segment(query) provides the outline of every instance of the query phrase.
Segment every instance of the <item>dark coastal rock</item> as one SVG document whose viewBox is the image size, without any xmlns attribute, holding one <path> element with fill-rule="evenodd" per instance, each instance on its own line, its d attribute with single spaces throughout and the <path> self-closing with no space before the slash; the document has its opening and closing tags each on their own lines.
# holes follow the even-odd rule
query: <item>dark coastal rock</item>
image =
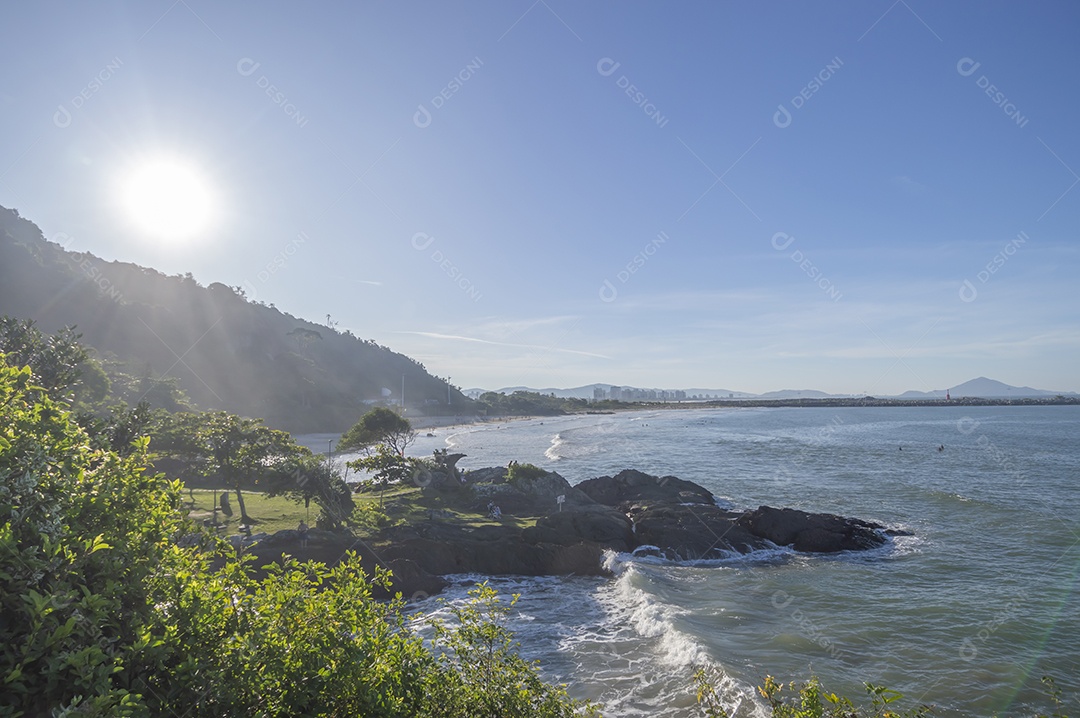
<svg viewBox="0 0 1080 718">
<path fill-rule="evenodd" d="M 440 575 L 466 573 L 497 575 L 604 575 L 603 554 L 607 550 L 679 560 L 716 559 L 784 545 L 799 551 L 821 553 L 876 548 L 887 540 L 884 527 L 857 519 L 763 506 L 753 511 L 735 512 L 716 505 L 714 496 L 702 486 L 674 477 L 658 477 L 627 469 L 614 476 L 591 479 L 573 487 L 559 474 L 525 472 L 510 481 L 506 467 L 469 470 L 457 491 L 438 493 L 439 508 L 430 508 L 425 519 L 386 527 L 363 542 L 311 530 L 307 547 L 301 548 L 295 531 L 277 533 L 250 549 L 273 559 L 284 554 L 333 562 L 349 549 L 360 553 L 364 567 L 382 565 L 394 571 L 394 589 L 408 596 L 436 593 L 442 586 Z M 500 506 L 504 520 L 461 521 L 456 511 L 485 514 L 490 501 Z"/>
<path fill-rule="evenodd" d="M 815 514 L 788 508 L 780 509 L 762 505 L 756 510 L 743 515 L 738 521 L 739 525 L 754 535 L 782 546 L 791 546 L 798 551 L 816 553 L 834 553 L 840 551 L 873 549 L 887 542 L 883 532 L 884 527 L 870 522 L 828 514 Z"/>
<path fill-rule="evenodd" d="M 627 469 L 612 477 L 605 476 L 580 482 L 576 488 L 580 490 L 595 502 L 610 506 L 624 508 L 636 503 L 681 503 L 714 504 L 714 497 L 708 490 L 693 482 L 683 480 L 672 476 L 656 477 L 635 470 Z"/>
<path fill-rule="evenodd" d="M 485 483 L 475 482 L 471 484 L 477 500 L 474 507 L 483 510 L 489 501 L 497 504 L 505 515 L 534 516 L 547 514 L 558 509 L 558 496 L 564 496 L 563 511 L 577 507 L 596 505 L 587 495 L 571 486 L 562 476 L 555 472 L 547 472 L 542 475 L 530 478 L 518 478 L 500 483 Z M 469 472 L 468 476 L 470 480 L 477 472 Z"/>
<path fill-rule="evenodd" d="M 333 532 L 310 528 L 306 544 L 301 539 L 299 532 L 295 530 L 283 530 L 267 536 L 246 550 L 257 557 L 255 566 L 262 566 L 272 562 L 281 563 L 291 558 L 301 561 L 315 560 L 331 566 L 336 565 L 350 550 L 360 557 L 362 567 L 369 577 L 374 576 L 376 566 L 390 569 L 393 573 L 390 590 L 375 586 L 372 593 L 378 598 L 388 598 L 398 592 L 407 598 L 419 592 L 430 594 L 439 593 L 446 585 L 445 580 L 431 572 L 426 571 L 419 563 L 404 559 L 383 557 L 366 543 L 346 532 Z"/>
<path fill-rule="evenodd" d="M 736 553 L 744 553 L 768 547 L 766 542 L 739 524 L 741 513 L 728 511 L 711 504 L 640 504 L 630 507 L 629 511 L 638 545 L 657 546 L 667 557 L 688 560 L 719 558 Z"/>
<path fill-rule="evenodd" d="M 484 483 L 497 484 L 505 483 L 508 471 L 507 467 L 483 467 L 485 468 L 474 469 L 464 472 L 463 477 L 466 483 L 473 484 L 480 484 Z"/>
<path fill-rule="evenodd" d="M 570 545 L 581 542 L 589 542 L 597 544 L 602 548 L 622 552 L 630 551 L 637 545 L 631 521 L 626 515 L 613 508 L 597 505 L 591 505 L 555 513 L 539 518 L 535 526 L 524 529 L 522 536 L 523 540 L 529 543 L 549 543 L 563 545 Z"/>
<path fill-rule="evenodd" d="M 580 542 L 569 545 L 549 543 L 529 543 L 523 540 L 519 532 L 508 532 L 501 537 L 461 538 L 449 542 L 424 538 L 415 538 L 377 548 L 380 553 L 395 560 L 405 559 L 411 561 L 429 574 L 479 573 L 495 575 L 604 575 L 601 563 L 603 549 L 599 544 Z"/>
</svg>

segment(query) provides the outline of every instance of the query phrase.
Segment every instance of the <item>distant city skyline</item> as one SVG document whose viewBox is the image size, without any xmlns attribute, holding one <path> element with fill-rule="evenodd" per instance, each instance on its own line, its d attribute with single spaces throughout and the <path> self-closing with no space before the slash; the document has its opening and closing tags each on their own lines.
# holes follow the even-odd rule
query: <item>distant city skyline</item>
<svg viewBox="0 0 1080 718">
<path fill-rule="evenodd" d="M 1079 392 L 1080 138 L 1075 131 L 1078 5 L 1062 1 L 1035 4 L 874 0 L 864 3 L 575 3 L 560 1 L 314 5 L 115 0 L 82 6 L 50 0 L 6 8 L 7 39 L 0 53 L 11 71 L 0 93 L 6 128 L 0 141 L 0 205 L 13 207 L 68 249 L 242 288 L 250 298 L 312 321 L 326 321 L 413 357 L 457 386 L 581 386 L 601 379 L 639 387 L 725 387 L 758 394 L 790 387 L 853 395 L 930 391 L 981 375 L 1011 384 Z"/>
</svg>

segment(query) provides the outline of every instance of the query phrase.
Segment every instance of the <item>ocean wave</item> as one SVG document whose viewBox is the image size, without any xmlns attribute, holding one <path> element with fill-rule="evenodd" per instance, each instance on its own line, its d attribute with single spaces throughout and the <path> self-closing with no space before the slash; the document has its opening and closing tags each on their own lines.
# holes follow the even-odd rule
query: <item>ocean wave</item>
<svg viewBox="0 0 1080 718">
<path fill-rule="evenodd" d="M 560 449 L 565 443 L 561 433 L 557 433 L 552 437 L 550 446 L 545 452 L 545 457 L 552 461 L 558 461 L 563 458 L 560 453 Z"/>
<path fill-rule="evenodd" d="M 678 590 L 672 591 L 667 578 L 650 572 L 647 562 L 620 561 L 613 551 L 604 560 L 618 573 L 615 581 L 597 590 L 597 601 L 605 609 L 605 620 L 592 631 L 564 640 L 561 645 L 562 650 L 579 653 L 583 650 L 590 653 L 604 652 L 630 659 L 639 677 L 628 686 L 628 693 L 604 700 L 604 705 L 618 715 L 697 715 L 691 687 L 693 673 L 700 668 L 708 670 L 718 693 L 734 716 L 766 715 L 755 700 L 753 687 L 735 679 L 695 636 L 681 627 L 682 619 L 691 614 L 690 610 L 679 605 L 679 598 L 686 599 Z"/>
</svg>

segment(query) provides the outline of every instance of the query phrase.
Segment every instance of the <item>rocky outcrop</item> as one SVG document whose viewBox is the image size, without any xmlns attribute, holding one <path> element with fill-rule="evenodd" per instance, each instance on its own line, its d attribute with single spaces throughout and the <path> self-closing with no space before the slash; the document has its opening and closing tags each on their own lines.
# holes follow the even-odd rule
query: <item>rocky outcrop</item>
<svg viewBox="0 0 1080 718">
<path fill-rule="evenodd" d="M 444 585 L 440 575 L 462 573 L 537 575 L 603 575 L 603 551 L 646 553 L 673 560 L 715 559 L 778 546 L 790 546 L 798 551 L 820 553 L 871 549 L 885 544 L 889 531 L 877 524 L 851 518 L 764 506 L 752 511 L 736 512 L 718 506 L 711 492 L 696 484 L 673 477 L 658 477 L 627 469 L 614 476 L 591 479 L 573 487 L 559 474 L 552 472 L 509 479 L 505 468 L 470 470 L 455 491 L 439 494 L 442 508 L 428 508 L 425 519 L 386 528 L 362 542 L 348 535 L 312 530 L 304 547 L 296 531 L 282 531 L 251 546 L 260 559 L 282 560 L 285 555 L 334 563 L 349 549 L 358 552 L 365 568 L 381 565 L 394 571 L 394 590 L 408 596 L 436 593 Z M 456 512 L 485 514 L 488 503 L 500 505 L 502 520 L 461 521 Z"/>
<path fill-rule="evenodd" d="M 684 480 L 671 476 L 660 477 L 652 476 L 636 470 L 627 469 L 612 477 L 605 476 L 584 481 L 576 487 L 595 502 L 609 506 L 625 508 L 636 503 L 681 503 L 714 504 L 714 497 L 708 490 L 693 482 Z"/>
<path fill-rule="evenodd" d="M 602 548 L 623 552 L 631 551 L 637 545 L 631 520 L 624 514 L 609 506 L 587 506 L 552 514 L 539 518 L 535 526 L 527 528 L 522 532 L 522 539 L 530 544 L 549 543 L 564 545 L 570 545 L 581 542 L 596 543 Z"/>
<path fill-rule="evenodd" d="M 655 546 L 657 555 L 674 560 L 716 559 L 765 548 L 769 545 L 764 539 L 753 534 L 738 523 L 741 513 L 722 510 L 716 505 L 660 503 L 633 505 L 629 510 L 638 546 Z"/>
<path fill-rule="evenodd" d="M 529 478 L 517 478 L 496 483 L 481 483 L 472 478 L 481 472 L 469 472 L 470 485 L 477 499 L 475 507 L 484 510 L 489 502 L 497 504 L 503 513 L 520 516 L 541 516 L 559 510 L 558 496 L 564 497 L 563 510 L 573 510 L 579 507 L 594 506 L 595 502 L 584 493 L 570 485 L 562 476 L 555 472 L 548 472 L 540 476 Z"/>
<path fill-rule="evenodd" d="M 885 527 L 870 522 L 828 514 L 815 514 L 788 508 L 780 509 L 762 505 L 757 510 L 746 513 L 738 520 L 738 525 L 756 536 L 782 546 L 791 546 L 798 551 L 816 553 L 833 553 L 843 551 L 872 549 L 882 546 L 886 542 Z"/>
<path fill-rule="evenodd" d="M 418 593 L 433 594 L 440 592 L 446 585 L 446 581 L 434 572 L 426 571 L 422 565 L 405 557 L 386 557 L 371 549 L 368 544 L 348 533 L 309 529 L 306 541 L 302 540 L 298 530 L 283 530 L 267 536 L 245 549 L 257 557 L 254 565 L 260 567 L 272 562 L 281 563 L 291 558 L 301 561 L 315 560 L 333 566 L 350 551 L 358 555 L 364 570 L 369 577 L 374 576 L 376 566 L 389 569 L 392 573 L 392 581 L 389 590 L 377 586 L 373 587 L 373 594 L 380 598 L 388 598 L 397 592 L 408 598 Z"/>
</svg>

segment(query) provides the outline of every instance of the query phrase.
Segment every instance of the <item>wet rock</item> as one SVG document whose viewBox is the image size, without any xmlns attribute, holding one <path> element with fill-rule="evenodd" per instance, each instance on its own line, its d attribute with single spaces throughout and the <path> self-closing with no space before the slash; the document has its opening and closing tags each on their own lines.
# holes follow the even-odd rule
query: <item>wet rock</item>
<svg viewBox="0 0 1080 718">
<path fill-rule="evenodd" d="M 594 505 L 550 514 L 537 520 L 536 526 L 527 528 L 522 533 L 522 539 L 529 543 L 540 543 L 544 542 L 563 545 L 569 545 L 583 541 L 599 544 L 602 548 L 623 552 L 630 551 L 637 545 L 630 519 L 624 514 L 610 507 Z"/>
<path fill-rule="evenodd" d="M 380 598 L 387 598 L 399 592 L 407 598 L 419 591 L 429 594 L 439 593 L 447 583 L 440 577 L 424 570 L 419 564 L 407 560 L 395 561 L 382 556 L 363 541 L 346 532 L 334 532 L 317 529 L 309 529 L 306 544 L 297 530 L 284 530 L 268 535 L 247 550 L 258 558 L 255 563 L 259 567 L 272 562 L 281 564 L 291 558 L 301 561 L 315 560 L 333 567 L 350 551 L 356 553 L 360 559 L 362 567 L 369 577 L 374 576 L 376 566 L 390 569 L 393 573 L 389 590 L 377 586 L 373 588 L 373 594 Z"/>
<path fill-rule="evenodd" d="M 630 507 L 629 515 L 633 523 L 636 540 L 639 545 L 652 545 L 683 560 L 709 559 L 722 558 L 737 553 L 744 553 L 769 547 L 765 541 L 751 533 L 739 524 L 740 513 L 724 510 L 714 505 L 661 503 L 657 504 L 637 504 Z"/>
<path fill-rule="evenodd" d="M 817 553 L 831 553 L 850 550 L 865 550 L 879 547 L 885 543 L 884 527 L 878 524 L 831 514 L 810 513 L 788 508 L 780 509 L 762 505 L 756 510 L 743 515 L 738 521 L 739 525 L 752 534 L 782 546 L 791 546 L 797 551 Z"/>
</svg>

